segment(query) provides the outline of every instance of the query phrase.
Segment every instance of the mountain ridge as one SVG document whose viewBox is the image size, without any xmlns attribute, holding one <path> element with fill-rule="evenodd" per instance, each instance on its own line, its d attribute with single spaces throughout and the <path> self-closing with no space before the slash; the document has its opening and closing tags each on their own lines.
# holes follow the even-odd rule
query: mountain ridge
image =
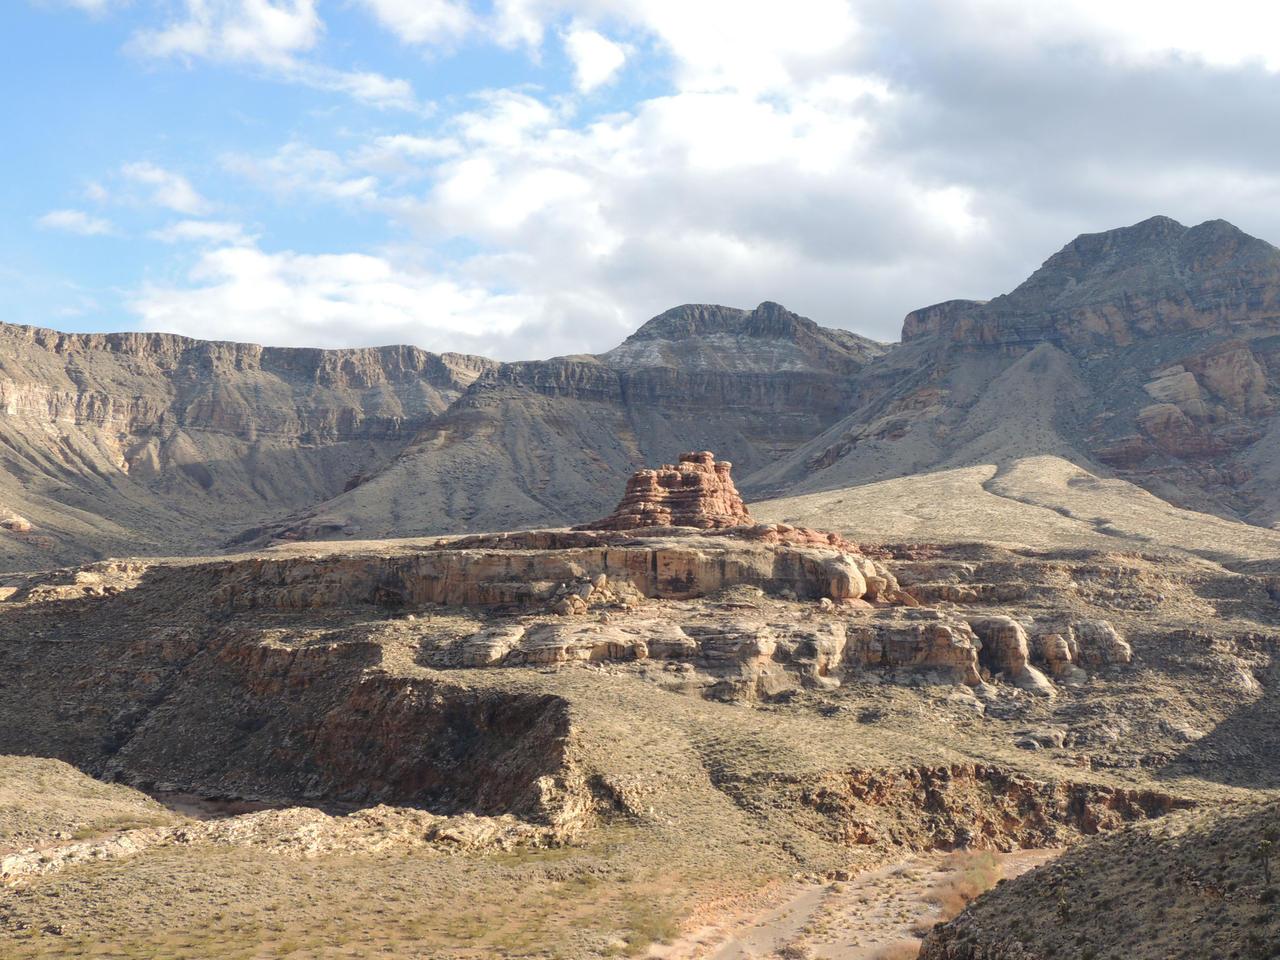
<svg viewBox="0 0 1280 960">
<path fill-rule="evenodd" d="M 1280 520 L 1280 358 L 1280 250 L 1220 220 L 1187 227 L 1165 216 L 1074 239 L 1010 292 L 986 301 L 947 300 L 907 314 L 901 343 L 885 344 L 813 322 L 767 300 L 752 310 L 688 303 L 662 312 L 605 353 L 506 363 L 403 346 L 333 350 L 264 347 L 151 333 L 67 334 L 35 327 L 0 326 L 0 451 L 0 563 L 8 567 L 90 559 L 105 553 L 187 552 L 288 539 L 417 535 L 580 523 L 608 510 L 629 473 L 704 448 L 733 461 L 742 491 L 752 497 L 807 495 L 921 473 L 1052 455 L 1091 473 L 1134 482 L 1175 505 L 1268 526 Z"/>
</svg>

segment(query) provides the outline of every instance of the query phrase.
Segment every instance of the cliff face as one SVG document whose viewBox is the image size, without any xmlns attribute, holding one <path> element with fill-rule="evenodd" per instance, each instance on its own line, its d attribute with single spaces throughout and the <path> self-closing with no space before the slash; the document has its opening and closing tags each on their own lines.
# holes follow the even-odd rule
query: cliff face
<svg viewBox="0 0 1280 960">
<path fill-rule="evenodd" d="M 478 357 L 430 354 L 412 347 L 327 351 L 202 341 L 162 334 L 73 335 L 28 327 L 0 326 L 0 514 L 20 519 L 28 530 L 13 530 L 0 543 L 0 557 L 7 566 L 38 566 L 108 553 L 206 550 L 258 519 L 338 494 L 352 475 L 377 467 L 494 363 Z"/>
<path fill-rule="evenodd" d="M 744 484 L 748 492 L 815 491 L 946 467 L 983 463 L 1005 464 L 1039 454 L 1061 455 L 1100 475 L 1115 472 L 1175 504 L 1270 526 L 1280 519 L 1280 500 L 1273 491 L 1280 472 L 1280 431 L 1274 423 L 1280 378 L 1280 250 L 1219 220 L 1189 228 L 1160 216 L 1131 227 L 1080 237 L 1059 251 L 1016 290 L 987 302 L 950 300 L 907 315 L 902 345 L 858 375 L 859 408 L 831 430 Z"/>
</svg>

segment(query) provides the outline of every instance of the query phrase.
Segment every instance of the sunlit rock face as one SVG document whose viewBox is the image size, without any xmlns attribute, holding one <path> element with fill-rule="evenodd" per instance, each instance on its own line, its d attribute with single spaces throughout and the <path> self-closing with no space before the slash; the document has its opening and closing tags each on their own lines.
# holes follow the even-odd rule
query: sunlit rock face
<svg viewBox="0 0 1280 960">
<path fill-rule="evenodd" d="M 731 464 L 726 461 L 715 461 L 712 451 L 681 453 L 676 465 L 666 464 L 656 470 L 641 470 L 631 476 L 620 504 L 609 517 L 584 525 L 582 529 L 623 530 L 656 526 L 679 526 L 713 529 L 752 524 L 751 517 L 731 478 Z"/>
</svg>

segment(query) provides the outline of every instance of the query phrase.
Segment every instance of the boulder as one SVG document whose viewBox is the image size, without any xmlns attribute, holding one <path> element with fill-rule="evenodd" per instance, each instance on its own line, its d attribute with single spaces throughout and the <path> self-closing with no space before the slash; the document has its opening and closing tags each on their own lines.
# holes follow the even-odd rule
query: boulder
<svg viewBox="0 0 1280 960">
<path fill-rule="evenodd" d="M 1027 668 L 1028 654 L 1028 641 L 1023 627 L 1008 616 L 992 616 L 970 620 L 969 625 L 982 642 L 982 660 L 997 671 L 1003 672 L 1012 679 L 1020 675 Z"/>
<path fill-rule="evenodd" d="M 867 583 L 856 562 L 850 556 L 838 556 L 825 561 L 823 571 L 828 585 L 827 596 L 836 601 L 861 598 L 867 591 Z"/>
<path fill-rule="evenodd" d="M 1088 619 L 1075 622 L 1072 628 L 1078 652 L 1078 660 L 1083 663 L 1096 665 L 1129 664 L 1132 660 L 1132 648 L 1118 633 L 1109 621 L 1102 619 Z"/>
</svg>

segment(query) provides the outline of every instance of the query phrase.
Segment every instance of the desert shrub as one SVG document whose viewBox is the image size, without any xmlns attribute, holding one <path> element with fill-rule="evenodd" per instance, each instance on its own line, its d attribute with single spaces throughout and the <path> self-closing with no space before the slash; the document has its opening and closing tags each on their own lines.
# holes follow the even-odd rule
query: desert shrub
<svg viewBox="0 0 1280 960">
<path fill-rule="evenodd" d="M 952 871 L 947 878 L 926 892 L 923 899 L 938 906 L 941 920 L 948 920 L 959 914 L 978 895 L 994 887 L 999 880 L 1002 868 L 995 854 L 989 851 L 955 853 L 946 858 L 942 865 Z"/>
<path fill-rule="evenodd" d="M 919 953 L 921 946 L 920 940 L 902 940 L 889 945 L 882 948 L 874 954 L 873 960 L 915 960 Z"/>
</svg>

